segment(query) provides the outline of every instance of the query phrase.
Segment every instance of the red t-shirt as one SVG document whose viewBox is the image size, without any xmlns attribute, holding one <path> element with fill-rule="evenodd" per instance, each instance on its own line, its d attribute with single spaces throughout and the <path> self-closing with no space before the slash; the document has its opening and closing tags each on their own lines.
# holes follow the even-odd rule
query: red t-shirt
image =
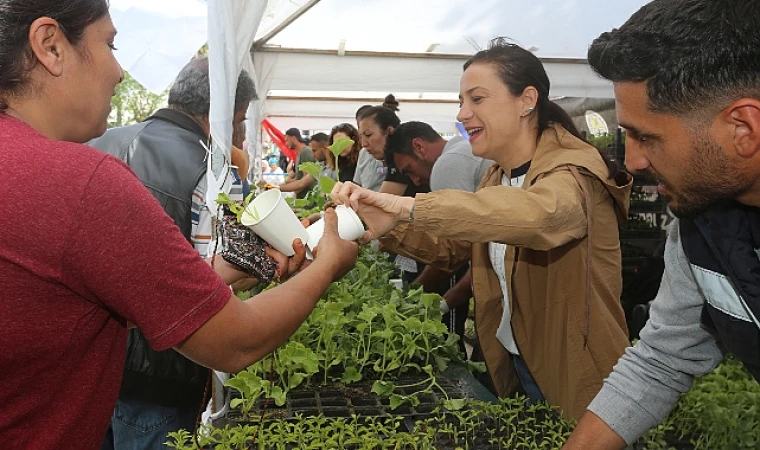
<svg viewBox="0 0 760 450">
<path fill-rule="evenodd" d="M 231 291 L 193 249 L 161 207 L 124 163 L 95 149 L 83 145 L 49 140 L 17 119 L 0 113 L 0 334 L 0 444 L 1 448 L 57 449 L 99 449 L 115 404 L 124 366 L 127 341 L 126 320 L 137 325 L 157 351 L 179 344 L 224 307 Z"/>
</svg>

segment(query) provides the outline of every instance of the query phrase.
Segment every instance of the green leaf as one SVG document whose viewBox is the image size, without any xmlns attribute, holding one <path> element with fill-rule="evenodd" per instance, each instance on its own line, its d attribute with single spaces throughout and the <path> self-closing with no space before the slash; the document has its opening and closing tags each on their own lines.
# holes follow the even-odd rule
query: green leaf
<svg viewBox="0 0 760 450">
<path fill-rule="evenodd" d="M 238 407 L 245 402 L 245 400 L 240 398 L 235 398 L 230 401 L 230 405 L 232 408 L 236 408 Z"/>
<path fill-rule="evenodd" d="M 396 394 L 394 394 L 390 396 L 390 406 L 391 410 L 394 410 L 399 406 L 407 402 L 407 397 L 405 396 L 400 395 Z"/>
<path fill-rule="evenodd" d="M 310 175 L 316 179 L 319 179 L 319 176 L 324 167 L 319 164 L 315 162 L 309 161 L 310 162 L 305 162 L 299 165 L 298 169 L 301 171 Z"/>
<path fill-rule="evenodd" d="M 466 403 L 466 399 L 450 399 L 448 400 L 443 400 L 443 404 L 446 409 L 450 411 L 458 411 L 464 408 Z"/>
<path fill-rule="evenodd" d="M 386 397 L 392 394 L 395 388 L 395 386 L 392 382 L 388 381 L 378 380 L 373 385 L 371 391 L 376 394 L 380 396 Z"/>
<path fill-rule="evenodd" d="M 340 138 L 335 140 L 333 144 L 328 147 L 333 155 L 337 158 L 343 151 L 350 147 L 354 145 L 355 142 L 353 140 L 346 138 Z"/>
<path fill-rule="evenodd" d="M 331 192 L 334 187 L 336 183 L 336 181 L 329 177 L 325 176 L 321 176 L 320 178 L 319 176 L 319 184 L 320 188 L 323 193 L 328 194 Z"/>
<path fill-rule="evenodd" d="M 362 376 L 354 365 L 349 367 L 346 367 L 345 371 L 341 379 L 342 382 L 348 384 L 357 382 L 362 380 Z"/>
<path fill-rule="evenodd" d="M 286 398 L 287 394 L 280 386 L 274 386 L 270 395 L 271 398 L 275 400 L 275 404 L 278 406 L 284 406 L 286 402 Z"/>
</svg>

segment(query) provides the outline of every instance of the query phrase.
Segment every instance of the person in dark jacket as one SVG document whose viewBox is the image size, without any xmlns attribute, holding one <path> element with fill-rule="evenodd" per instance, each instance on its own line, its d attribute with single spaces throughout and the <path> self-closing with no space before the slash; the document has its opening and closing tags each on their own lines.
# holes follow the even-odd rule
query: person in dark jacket
<svg viewBox="0 0 760 450">
<path fill-rule="evenodd" d="M 168 107 L 160 110 L 139 124 L 110 130 L 89 144 L 125 161 L 161 204 L 187 239 L 204 258 L 214 251 L 210 248 L 212 213 L 205 207 L 206 181 L 206 151 L 201 143 L 209 140 L 209 123 L 208 116 L 210 104 L 209 67 L 207 57 L 192 60 L 180 73 L 169 92 Z M 118 401 L 102 449 L 129 450 L 138 448 L 146 450 L 164 449 L 167 433 L 181 429 L 193 429 L 204 399 L 209 370 L 184 357 L 174 350 L 154 351 L 140 330 L 131 329 L 129 336 L 126 364 Z M 235 101 L 233 127 L 242 125 L 248 105 L 255 95 L 254 84 L 246 72 L 239 75 Z M 242 199 L 241 177 L 235 177 L 230 198 Z"/>
<path fill-rule="evenodd" d="M 760 13 L 755 0 L 655 0 L 645 5 L 618 29 L 601 34 L 590 47 L 588 58 L 591 67 L 614 85 L 619 122 L 626 131 L 626 168 L 648 173 L 658 180 L 658 192 L 669 199 L 668 207 L 679 218 L 670 227 L 665 250 L 665 269 L 658 293 L 650 308 L 650 317 L 636 345 L 626 351 L 579 422 L 565 448 L 573 450 L 623 449 L 664 419 L 682 394 L 691 388 L 694 378 L 712 371 L 729 351 L 742 362 L 750 374 L 760 382 L 760 154 Z"/>
</svg>

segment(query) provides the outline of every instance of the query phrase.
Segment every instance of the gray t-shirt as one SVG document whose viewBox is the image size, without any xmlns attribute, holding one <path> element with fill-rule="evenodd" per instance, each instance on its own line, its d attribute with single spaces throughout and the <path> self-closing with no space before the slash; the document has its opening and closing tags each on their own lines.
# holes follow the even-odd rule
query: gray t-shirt
<svg viewBox="0 0 760 450">
<path fill-rule="evenodd" d="M 448 141 L 441 155 L 433 166 L 430 178 L 430 187 L 432 192 L 444 189 L 453 189 L 471 192 L 476 191 L 487 169 L 492 165 L 493 161 L 484 159 L 473 155 L 469 141 L 457 136 Z"/>
<path fill-rule="evenodd" d="M 364 147 L 360 152 L 353 181 L 363 187 L 372 191 L 379 192 L 384 180 L 385 181 L 387 169 L 381 161 L 375 159 Z"/>
</svg>

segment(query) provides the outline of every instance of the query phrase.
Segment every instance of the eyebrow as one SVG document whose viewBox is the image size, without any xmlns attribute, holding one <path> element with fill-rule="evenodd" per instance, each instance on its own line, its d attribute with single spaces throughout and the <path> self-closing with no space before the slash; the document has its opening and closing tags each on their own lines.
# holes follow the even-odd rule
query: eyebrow
<svg viewBox="0 0 760 450">
<path fill-rule="evenodd" d="M 485 87 L 481 86 L 476 86 L 469 89 L 464 93 L 468 95 L 470 94 L 476 90 L 481 89 L 487 90 Z M 459 97 L 460 101 L 462 99 L 462 95 L 460 93 Z"/>
<path fill-rule="evenodd" d="M 619 126 L 623 128 L 628 132 L 636 136 L 645 136 L 651 139 L 658 139 L 660 136 L 656 134 L 648 132 L 643 131 L 631 125 L 620 122 Z"/>
</svg>

